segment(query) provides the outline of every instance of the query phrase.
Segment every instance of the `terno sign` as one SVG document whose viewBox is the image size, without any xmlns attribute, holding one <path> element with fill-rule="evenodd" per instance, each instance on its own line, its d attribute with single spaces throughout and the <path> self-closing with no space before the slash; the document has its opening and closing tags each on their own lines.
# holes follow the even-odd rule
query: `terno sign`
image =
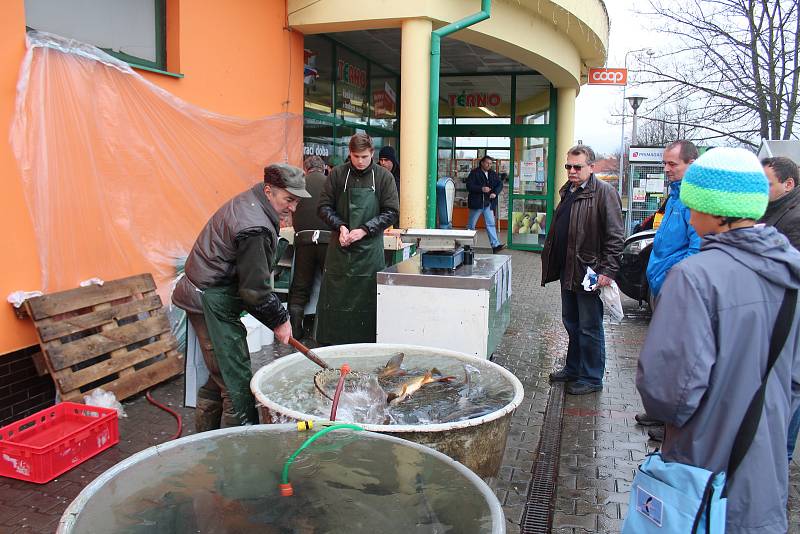
<svg viewBox="0 0 800 534">
<path fill-rule="evenodd" d="M 590 68 L 588 76 L 588 84 L 593 85 L 621 85 L 623 86 L 627 84 L 627 69 L 623 68 Z"/>
<path fill-rule="evenodd" d="M 481 92 L 477 93 L 448 94 L 448 102 L 451 107 L 459 106 L 462 107 L 496 107 L 500 105 L 502 100 L 500 95 L 496 93 L 483 93 Z"/>
</svg>

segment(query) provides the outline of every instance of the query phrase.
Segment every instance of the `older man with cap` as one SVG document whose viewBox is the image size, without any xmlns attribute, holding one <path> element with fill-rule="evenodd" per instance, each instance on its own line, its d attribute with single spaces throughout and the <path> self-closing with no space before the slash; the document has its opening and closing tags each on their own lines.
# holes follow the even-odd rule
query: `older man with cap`
<svg viewBox="0 0 800 534">
<path fill-rule="evenodd" d="M 258 423 L 255 401 L 248 385 L 252 376 L 245 328 L 239 318 L 245 310 L 275 332 L 276 339 L 286 344 L 292 334 L 288 314 L 269 284 L 271 266 L 274 262 L 280 220 L 294 212 L 300 199 L 310 197 L 305 187 L 305 178 L 302 170 L 289 165 L 275 164 L 264 168 L 264 180 L 229 200 L 212 216 L 200 233 L 185 263 L 185 274 L 177 283 L 172 299 L 175 305 L 185 310 L 199 340 L 210 378 L 199 391 L 196 418 L 198 432 L 221 427 Z"/>
</svg>

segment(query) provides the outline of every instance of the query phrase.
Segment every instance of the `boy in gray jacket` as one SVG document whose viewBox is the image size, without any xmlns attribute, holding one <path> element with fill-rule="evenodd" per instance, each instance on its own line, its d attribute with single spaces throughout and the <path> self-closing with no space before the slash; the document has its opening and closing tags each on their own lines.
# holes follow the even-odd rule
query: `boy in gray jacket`
<svg viewBox="0 0 800 534">
<path fill-rule="evenodd" d="M 665 461 L 678 461 L 714 471 L 726 471 L 732 446 L 748 405 L 760 385 L 766 367 L 769 342 L 785 290 L 800 287 L 800 255 L 776 229 L 754 224 L 763 214 L 767 204 L 768 182 L 756 157 L 745 149 L 715 148 L 698 158 L 686 172 L 680 200 L 691 209 L 691 224 L 703 239 L 699 253 L 674 266 L 667 276 L 638 362 L 637 385 L 647 413 L 666 422 L 666 434 L 661 452 Z M 786 343 L 769 376 L 764 406 L 755 439 L 728 485 L 726 533 L 785 533 L 788 478 L 786 455 L 787 428 L 793 408 L 800 404 L 800 337 L 796 313 Z"/>
</svg>

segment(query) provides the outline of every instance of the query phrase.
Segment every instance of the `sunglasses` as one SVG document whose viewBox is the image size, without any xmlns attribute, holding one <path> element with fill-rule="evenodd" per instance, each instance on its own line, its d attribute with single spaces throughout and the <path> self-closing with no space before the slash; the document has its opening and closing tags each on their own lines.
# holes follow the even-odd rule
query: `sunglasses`
<svg viewBox="0 0 800 534">
<path fill-rule="evenodd" d="M 578 164 L 574 165 L 570 164 L 565 164 L 564 167 L 568 172 L 572 169 L 573 169 L 578 172 L 580 172 L 583 168 L 587 166 L 587 165 Z"/>
</svg>

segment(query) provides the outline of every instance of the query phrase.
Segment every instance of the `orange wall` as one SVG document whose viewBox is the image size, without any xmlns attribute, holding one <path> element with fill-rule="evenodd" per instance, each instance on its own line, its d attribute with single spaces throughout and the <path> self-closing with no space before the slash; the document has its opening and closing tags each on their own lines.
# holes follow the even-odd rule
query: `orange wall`
<svg viewBox="0 0 800 534">
<path fill-rule="evenodd" d="M 222 114 L 252 118 L 284 112 L 302 114 L 303 35 L 285 30 L 286 0 L 167 0 L 167 33 L 168 67 L 184 74 L 182 79 L 141 71 L 146 78 L 191 103 Z M 40 267 L 35 245 L 35 236 L 23 194 L 19 172 L 8 141 L 8 134 L 12 118 L 19 67 L 25 51 L 24 36 L 25 21 L 23 0 L 10 0 L 4 3 L 0 26 L 0 175 L 2 182 L 0 201 L 0 249 L 3 259 L 0 265 L 0 298 L 14 291 L 41 289 Z M 10 304 L 0 304 L 0 355 L 37 343 L 31 321 L 16 319 Z"/>
</svg>

